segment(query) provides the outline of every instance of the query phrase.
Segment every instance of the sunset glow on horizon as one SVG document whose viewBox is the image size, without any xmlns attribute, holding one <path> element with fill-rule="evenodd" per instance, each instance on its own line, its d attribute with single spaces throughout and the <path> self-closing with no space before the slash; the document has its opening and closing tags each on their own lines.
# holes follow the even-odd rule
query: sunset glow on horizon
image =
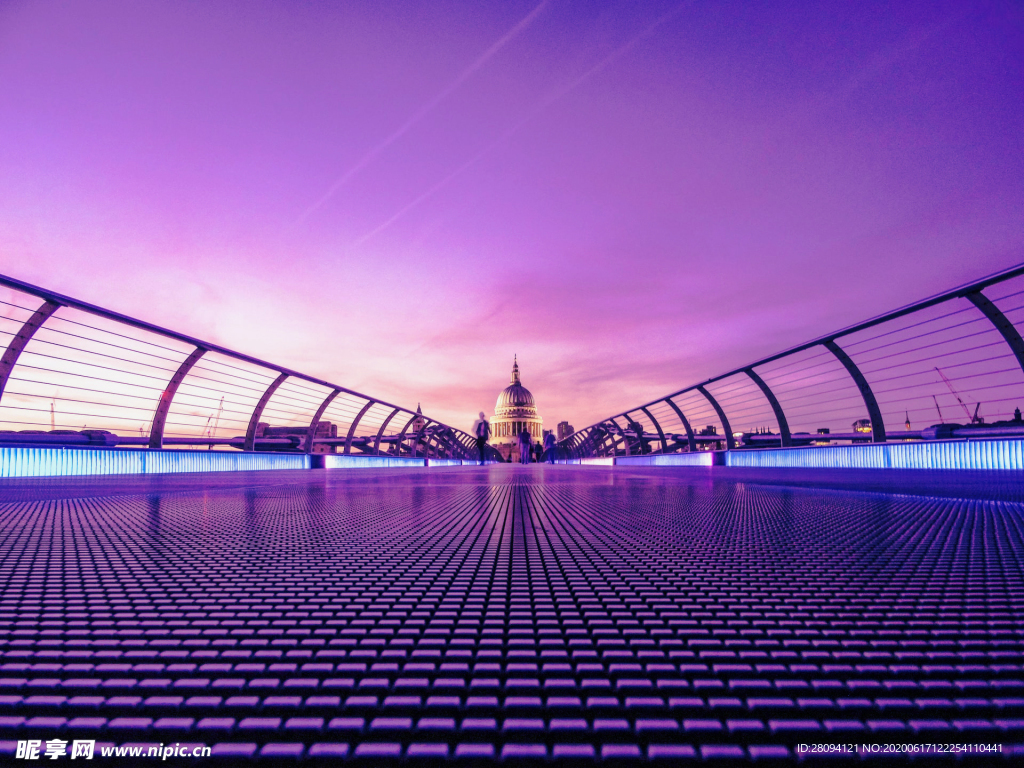
<svg viewBox="0 0 1024 768">
<path fill-rule="evenodd" d="M 494 3 L 179 3 L 160 0 L 9 3 L 0 4 L 0 273 L 397 403 L 466 430 L 507 384 L 514 354 L 547 428 L 564 419 L 579 427 L 750 361 L 1024 260 L 1024 9 L 1013 2 L 872 4 L 606 3 L 584 6 L 559 0 Z"/>
</svg>

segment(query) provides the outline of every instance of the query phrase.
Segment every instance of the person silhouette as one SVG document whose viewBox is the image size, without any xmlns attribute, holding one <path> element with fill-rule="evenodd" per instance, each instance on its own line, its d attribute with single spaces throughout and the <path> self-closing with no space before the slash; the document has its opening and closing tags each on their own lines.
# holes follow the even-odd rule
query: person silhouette
<svg viewBox="0 0 1024 768">
<path fill-rule="evenodd" d="M 473 426 L 473 433 L 476 440 L 476 444 L 479 455 L 479 465 L 485 465 L 485 450 L 490 434 L 490 425 L 484 412 L 480 412 L 479 417 L 475 422 Z"/>
<path fill-rule="evenodd" d="M 555 463 L 555 436 L 550 432 L 544 436 L 544 445 L 546 461 L 551 464 Z"/>
<path fill-rule="evenodd" d="M 520 454 L 520 462 L 523 464 L 529 464 L 532 444 L 532 439 L 528 429 L 524 428 L 520 433 L 518 439 Z"/>
</svg>

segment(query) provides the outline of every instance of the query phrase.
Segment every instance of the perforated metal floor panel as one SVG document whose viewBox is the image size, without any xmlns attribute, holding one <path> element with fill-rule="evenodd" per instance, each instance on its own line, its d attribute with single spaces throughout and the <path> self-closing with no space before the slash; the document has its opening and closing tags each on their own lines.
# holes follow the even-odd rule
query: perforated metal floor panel
<svg viewBox="0 0 1024 768">
<path fill-rule="evenodd" d="M 0 487 L 0 734 L 0 761 L 16 763 L 17 741 L 65 741 L 94 740 L 96 760 L 109 745 L 207 745 L 210 765 L 255 761 L 480 761 L 788 763 L 801 759 L 798 744 L 1002 744 L 1001 752 L 965 755 L 978 764 L 1019 760 L 1024 737 L 1022 669 L 1024 517 L 1019 503 L 758 485 L 713 477 L 713 470 L 498 466 L 484 469 L 350 470 L 186 476 L 138 481 L 92 479 L 74 483 L 10 483 Z"/>
</svg>

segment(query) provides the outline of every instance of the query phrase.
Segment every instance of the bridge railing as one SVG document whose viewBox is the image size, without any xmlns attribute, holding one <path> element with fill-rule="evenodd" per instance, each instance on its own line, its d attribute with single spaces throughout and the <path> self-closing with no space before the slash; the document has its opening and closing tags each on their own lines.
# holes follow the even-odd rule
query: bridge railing
<svg viewBox="0 0 1024 768">
<path fill-rule="evenodd" d="M 194 448 L 457 458 L 471 457 L 474 442 L 469 434 L 421 414 L 335 384 L 7 277 L 0 278 L 0 445 L 113 446 L 159 449 Z"/>
<path fill-rule="evenodd" d="M 1024 434 L 1019 407 L 1024 407 L 1024 346 L 1019 329 L 1024 325 L 1024 264 L 907 306 L 692 385 L 579 430 L 560 444 L 565 455 L 575 457 L 687 452 L 717 449 L 801 446 Z"/>
</svg>

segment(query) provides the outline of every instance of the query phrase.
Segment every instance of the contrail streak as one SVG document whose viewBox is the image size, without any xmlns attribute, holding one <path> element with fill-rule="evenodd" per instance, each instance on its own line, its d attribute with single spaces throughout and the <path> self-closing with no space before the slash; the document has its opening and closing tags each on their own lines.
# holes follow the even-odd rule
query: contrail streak
<svg viewBox="0 0 1024 768">
<path fill-rule="evenodd" d="M 485 156 L 505 142 L 520 129 L 553 103 L 567 94 L 601 71 L 628 52 L 665 22 L 678 14 L 685 7 L 684 2 L 661 17 L 578 77 L 555 90 L 529 110 L 526 115 L 450 173 L 400 209 L 387 220 L 357 240 L 355 245 L 361 245 L 387 228 L 448 184 Z"/>
<path fill-rule="evenodd" d="M 398 128 L 370 150 L 360 160 L 337 179 L 322 196 L 299 216 L 299 221 L 303 221 L 322 206 L 347 183 L 356 175 L 375 160 L 383 151 L 409 131 L 439 104 L 456 90 L 502 48 L 524 31 L 537 17 L 550 0 L 542 0 L 532 11 L 486 50 L 462 72 L 458 77 L 426 103 Z"/>
</svg>

